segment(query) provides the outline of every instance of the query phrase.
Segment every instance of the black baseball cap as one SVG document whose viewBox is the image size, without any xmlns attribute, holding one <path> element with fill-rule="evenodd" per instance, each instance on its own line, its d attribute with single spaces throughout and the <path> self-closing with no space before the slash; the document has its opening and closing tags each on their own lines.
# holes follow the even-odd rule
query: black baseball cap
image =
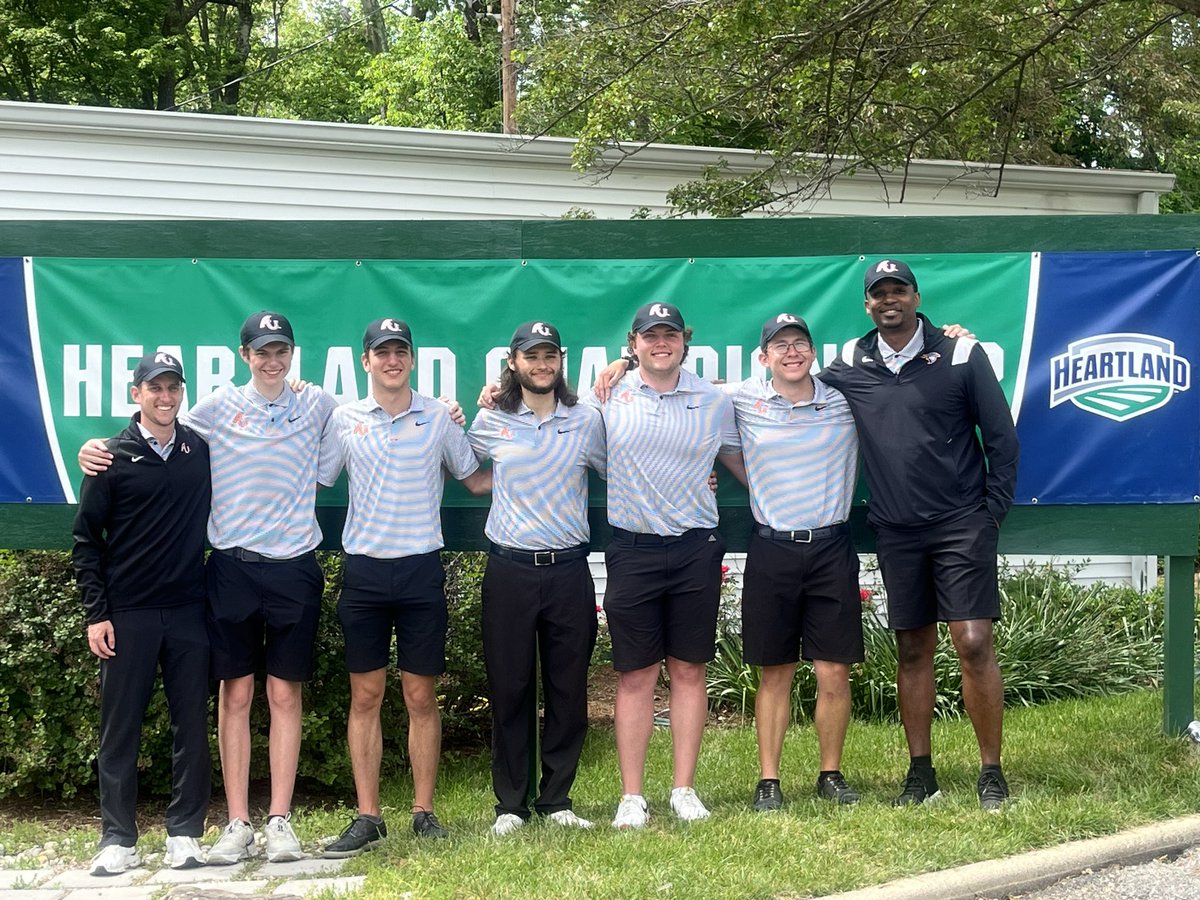
<svg viewBox="0 0 1200 900">
<path fill-rule="evenodd" d="M 407 323 L 397 318 L 385 317 L 371 322 L 366 328 L 363 338 L 363 351 L 368 351 L 389 341 L 399 341 L 407 345 L 411 349 L 413 345 L 411 331 Z"/>
<path fill-rule="evenodd" d="M 685 327 L 683 318 L 677 307 L 671 304 L 659 301 L 645 304 L 637 310 L 633 321 L 632 330 L 637 333 L 642 333 L 657 325 L 666 325 L 676 330 L 683 331 Z"/>
<path fill-rule="evenodd" d="M 177 375 L 181 381 L 185 380 L 182 366 L 179 360 L 172 355 L 162 351 L 154 351 L 143 356 L 139 362 L 133 374 L 133 384 L 138 385 L 147 382 L 164 373 L 172 373 Z"/>
<path fill-rule="evenodd" d="M 811 345 L 812 341 L 811 333 L 804 319 L 789 313 L 782 313 L 767 319 L 762 328 L 760 342 L 760 347 L 765 351 L 768 343 L 776 334 L 787 328 L 796 328 L 803 332 Z"/>
<path fill-rule="evenodd" d="M 884 259 L 867 267 L 864 278 L 864 293 L 869 292 L 876 283 L 886 279 L 893 279 L 909 285 L 917 290 L 917 281 L 910 267 L 902 261 L 890 259 Z"/>
<path fill-rule="evenodd" d="M 280 314 L 263 310 L 252 315 L 243 323 L 240 334 L 240 345 L 252 351 L 271 343 L 280 342 L 294 347 L 295 342 L 292 328 L 287 318 Z"/>
<path fill-rule="evenodd" d="M 562 346 L 559 332 L 552 324 L 542 321 L 532 321 L 520 325 L 514 333 L 510 342 L 510 352 L 519 351 L 525 351 L 542 344 L 550 345 L 560 350 Z"/>
</svg>

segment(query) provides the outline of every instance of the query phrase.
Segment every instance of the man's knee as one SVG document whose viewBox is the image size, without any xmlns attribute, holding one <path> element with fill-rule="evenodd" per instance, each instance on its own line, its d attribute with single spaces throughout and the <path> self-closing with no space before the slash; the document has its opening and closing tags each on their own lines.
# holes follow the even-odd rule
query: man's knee
<svg viewBox="0 0 1200 900">
<path fill-rule="evenodd" d="M 254 692 L 254 680 L 252 675 L 240 678 L 226 680 L 221 683 L 219 695 L 219 702 L 221 713 L 226 716 L 248 715 Z"/>
<path fill-rule="evenodd" d="M 266 686 L 266 691 L 270 710 L 273 716 L 278 715 L 299 715 L 302 709 L 301 686 L 300 682 L 291 682 L 268 676 Z"/>
<path fill-rule="evenodd" d="M 706 677 L 707 663 L 688 662 L 668 657 L 667 665 L 672 689 L 707 689 L 707 681 Z"/>
<path fill-rule="evenodd" d="M 438 703 L 436 693 L 436 680 L 430 676 L 420 676 L 409 673 L 402 673 L 402 685 L 404 698 L 407 710 L 411 719 L 438 717 L 439 713 Z"/>
<path fill-rule="evenodd" d="M 996 663 L 992 623 L 986 619 L 952 623 L 951 629 L 952 639 L 962 667 L 967 670 L 980 671 L 992 668 Z"/>
<path fill-rule="evenodd" d="M 901 669 L 916 669 L 932 665 L 937 638 L 937 625 L 933 624 L 918 629 L 896 630 L 896 637 L 898 664 Z"/>
</svg>

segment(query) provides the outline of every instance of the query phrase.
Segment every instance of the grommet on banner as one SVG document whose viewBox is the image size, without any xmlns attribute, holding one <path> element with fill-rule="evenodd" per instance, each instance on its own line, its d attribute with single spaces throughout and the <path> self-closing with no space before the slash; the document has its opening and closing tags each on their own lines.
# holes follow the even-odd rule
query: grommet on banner
<svg viewBox="0 0 1200 900">
<path fill-rule="evenodd" d="M 191 264 L 196 265 L 198 264 L 198 259 L 196 258 L 192 258 L 191 260 Z"/>
<path fill-rule="evenodd" d="M 355 260 L 355 266 L 357 267 L 361 267 L 363 261 L 359 260 Z"/>
</svg>

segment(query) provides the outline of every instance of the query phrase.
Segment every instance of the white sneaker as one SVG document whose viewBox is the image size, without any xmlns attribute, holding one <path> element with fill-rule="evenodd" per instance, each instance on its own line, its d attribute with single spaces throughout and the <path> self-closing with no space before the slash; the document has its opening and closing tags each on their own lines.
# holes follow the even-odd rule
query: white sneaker
<svg viewBox="0 0 1200 900">
<path fill-rule="evenodd" d="M 510 834 L 525 826 L 526 821 L 518 815 L 506 813 L 498 815 L 491 829 L 493 835 L 498 836 L 502 836 Z"/>
<path fill-rule="evenodd" d="M 135 847 L 126 847 L 115 844 L 109 844 L 101 849 L 91 861 L 89 869 L 92 876 L 108 876 L 122 874 L 128 869 L 138 867 L 141 862 Z"/>
<path fill-rule="evenodd" d="M 195 838 L 188 836 L 168 836 L 163 863 L 171 869 L 188 869 L 203 866 L 205 862 L 205 857 L 202 849 Z"/>
<path fill-rule="evenodd" d="M 682 821 L 696 821 L 706 819 L 710 816 L 710 812 L 702 803 L 692 787 L 676 787 L 671 791 L 670 804 L 673 813 Z"/>
<path fill-rule="evenodd" d="M 620 802 L 612 826 L 617 829 L 640 829 L 646 825 L 649 818 L 648 807 L 645 799 L 641 795 L 624 794 Z"/>
<path fill-rule="evenodd" d="M 217 841 L 209 850 L 207 856 L 207 865 L 230 865 L 257 855 L 258 850 L 255 844 L 254 832 L 249 823 L 236 819 L 232 819 Z"/>
<path fill-rule="evenodd" d="M 553 823 L 559 826 L 563 827 L 585 829 L 591 829 L 593 826 L 593 822 L 582 818 L 575 814 L 573 810 L 569 809 L 563 809 L 550 814 L 547 818 Z"/>
<path fill-rule="evenodd" d="M 304 855 L 299 841 L 294 832 L 290 823 L 290 812 L 286 815 L 274 815 L 269 818 L 264 829 L 266 848 L 266 855 L 268 862 L 285 862 L 303 859 Z"/>
</svg>

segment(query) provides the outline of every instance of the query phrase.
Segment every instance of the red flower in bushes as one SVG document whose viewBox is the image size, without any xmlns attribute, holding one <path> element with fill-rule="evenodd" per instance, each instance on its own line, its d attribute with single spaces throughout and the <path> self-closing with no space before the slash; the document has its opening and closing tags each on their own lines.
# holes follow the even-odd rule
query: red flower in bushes
<svg viewBox="0 0 1200 900">
<path fill-rule="evenodd" d="M 860 599 L 863 604 L 866 605 L 871 603 L 873 599 L 873 595 L 871 591 L 867 589 L 860 589 Z"/>
</svg>

